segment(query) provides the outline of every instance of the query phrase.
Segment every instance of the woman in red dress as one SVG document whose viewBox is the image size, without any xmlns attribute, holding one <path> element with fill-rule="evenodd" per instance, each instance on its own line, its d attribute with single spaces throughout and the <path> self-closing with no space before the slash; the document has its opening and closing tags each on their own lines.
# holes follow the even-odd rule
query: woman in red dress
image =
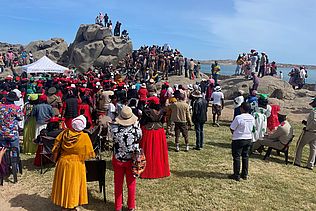
<svg viewBox="0 0 316 211">
<path fill-rule="evenodd" d="M 166 177 L 170 176 L 170 171 L 168 159 L 168 147 L 165 132 L 163 126 L 163 122 L 164 116 L 163 111 L 160 107 L 159 98 L 155 97 L 148 97 L 149 107 L 144 109 L 143 114 L 141 121 L 143 135 L 140 144 L 141 148 L 143 149 L 146 157 L 146 167 L 143 173 L 141 174 L 140 178 L 159 178 Z"/>
<path fill-rule="evenodd" d="M 91 108 L 93 108 L 93 101 L 91 95 L 90 97 L 90 92 L 91 90 L 87 88 L 83 88 L 83 89 L 79 91 L 83 94 L 79 97 L 81 98 L 81 103 L 78 104 L 78 108 L 79 112 L 80 115 L 84 115 L 87 119 L 87 124 L 89 129 L 92 125 L 92 119 L 91 112 Z"/>
</svg>

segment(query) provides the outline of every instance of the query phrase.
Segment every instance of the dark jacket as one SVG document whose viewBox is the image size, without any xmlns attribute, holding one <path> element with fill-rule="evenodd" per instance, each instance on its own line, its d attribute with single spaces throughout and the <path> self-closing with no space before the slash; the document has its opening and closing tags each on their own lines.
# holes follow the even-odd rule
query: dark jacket
<svg viewBox="0 0 316 211">
<path fill-rule="evenodd" d="M 205 123 L 207 120 L 207 109 L 208 105 L 206 100 L 203 98 L 201 97 L 194 101 L 192 111 L 192 122 L 195 123 Z"/>
<path fill-rule="evenodd" d="M 71 98 L 69 98 L 65 100 L 66 108 L 65 107 L 65 112 L 64 116 L 67 118 L 74 118 L 78 116 L 78 102 L 77 98 L 73 97 Z"/>
<path fill-rule="evenodd" d="M 162 110 L 159 111 L 154 109 L 149 108 L 145 108 L 147 109 L 144 109 L 142 118 L 141 119 L 140 124 L 144 126 L 147 130 L 152 130 L 152 129 L 156 130 L 160 128 L 163 128 L 163 120 L 164 114 Z"/>
</svg>

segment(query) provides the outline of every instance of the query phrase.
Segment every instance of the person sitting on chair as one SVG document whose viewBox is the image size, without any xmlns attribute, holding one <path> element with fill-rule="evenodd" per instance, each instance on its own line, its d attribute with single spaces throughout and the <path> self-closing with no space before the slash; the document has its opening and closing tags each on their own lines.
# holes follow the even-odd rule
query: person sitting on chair
<svg viewBox="0 0 316 211">
<path fill-rule="evenodd" d="M 278 150 L 282 150 L 286 144 L 290 141 L 293 136 L 293 129 L 292 127 L 286 119 L 287 114 L 284 112 L 279 112 L 278 117 L 280 124 L 276 130 L 272 133 L 267 136 L 266 136 L 261 140 L 256 141 L 253 146 L 253 151 L 257 150 L 260 151 L 265 146 L 272 147 Z"/>
</svg>

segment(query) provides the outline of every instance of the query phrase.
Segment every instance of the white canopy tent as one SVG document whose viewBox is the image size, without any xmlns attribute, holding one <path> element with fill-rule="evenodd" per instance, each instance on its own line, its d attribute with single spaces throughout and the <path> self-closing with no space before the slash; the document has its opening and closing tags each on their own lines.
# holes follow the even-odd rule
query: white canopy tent
<svg viewBox="0 0 316 211">
<path fill-rule="evenodd" d="M 67 68 L 57 64 L 44 55 L 42 58 L 37 61 L 33 63 L 28 65 L 22 66 L 22 71 L 26 72 L 27 73 L 64 73 L 64 72 L 69 69 Z"/>
</svg>

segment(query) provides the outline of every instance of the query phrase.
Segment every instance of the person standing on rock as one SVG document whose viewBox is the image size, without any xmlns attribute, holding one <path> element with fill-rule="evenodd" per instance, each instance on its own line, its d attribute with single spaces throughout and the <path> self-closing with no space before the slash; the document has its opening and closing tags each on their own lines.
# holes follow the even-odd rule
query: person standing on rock
<svg viewBox="0 0 316 211">
<path fill-rule="evenodd" d="M 104 18 L 104 25 L 106 28 L 109 20 L 108 14 L 106 13 L 105 13 Z"/>
<path fill-rule="evenodd" d="M 184 58 L 184 63 L 185 77 L 188 78 L 189 72 L 188 74 L 189 67 L 189 63 L 187 58 Z"/>
<path fill-rule="evenodd" d="M 313 107 L 313 109 L 310 113 L 307 119 L 307 121 L 303 119 L 302 123 L 306 126 L 303 128 L 303 134 L 301 138 L 298 143 L 294 165 L 299 166 L 301 166 L 301 163 L 302 151 L 305 145 L 309 144 L 310 148 L 310 152 L 306 168 L 312 170 L 315 163 L 316 149 L 316 98 L 313 98 L 312 102 L 309 105 Z"/>
<path fill-rule="evenodd" d="M 99 25 L 103 26 L 103 22 L 104 16 L 101 11 L 99 14 Z"/>
<path fill-rule="evenodd" d="M 251 75 L 253 79 L 253 83 L 252 90 L 258 90 L 259 83 L 259 79 L 255 72 L 252 72 Z"/>
<path fill-rule="evenodd" d="M 261 78 L 262 77 L 265 75 L 267 63 L 267 57 L 265 53 L 265 52 L 260 53 L 262 54 L 260 62 L 260 66 L 258 76 L 259 78 L 261 74 Z"/>
<path fill-rule="evenodd" d="M 192 79 L 193 79 L 194 70 L 195 64 L 193 60 L 194 59 L 190 59 L 189 66 L 189 78 Z"/>
<path fill-rule="evenodd" d="M 111 31 L 112 29 L 112 22 L 113 21 L 109 20 L 109 24 L 108 22 L 107 26 Z"/>
</svg>

